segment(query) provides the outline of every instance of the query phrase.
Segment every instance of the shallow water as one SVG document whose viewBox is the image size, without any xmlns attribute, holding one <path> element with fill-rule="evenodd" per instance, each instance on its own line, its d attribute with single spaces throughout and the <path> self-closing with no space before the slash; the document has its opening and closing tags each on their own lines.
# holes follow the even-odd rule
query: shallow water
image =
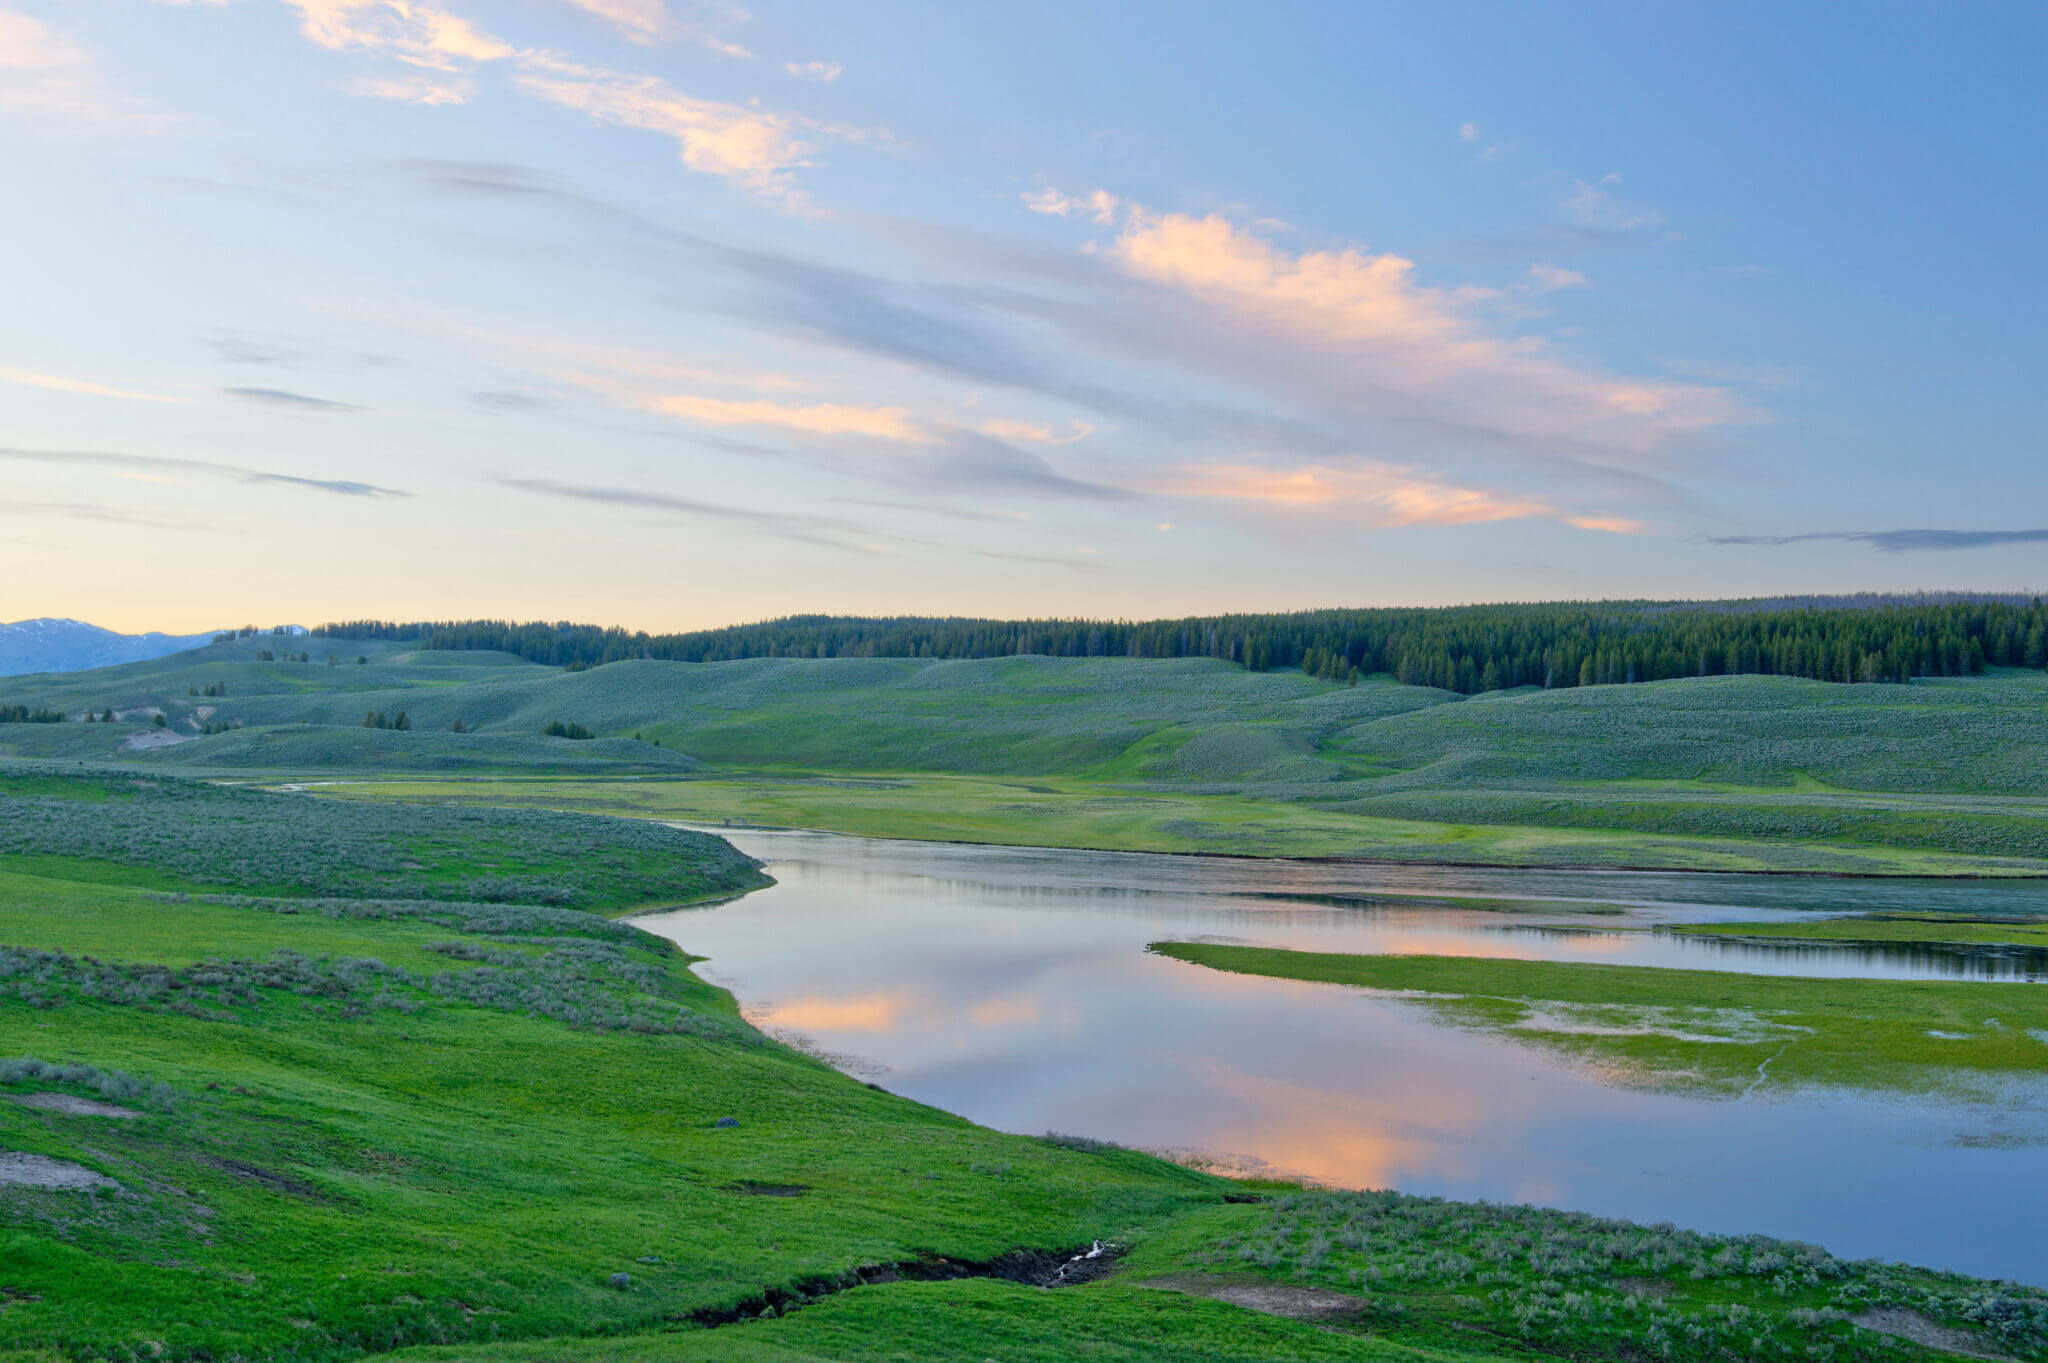
<svg viewBox="0 0 2048 1363">
<path fill-rule="evenodd" d="M 1336 987 L 1222 974 L 1146 954 L 1151 940 L 1213 938 L 1316 950 L 1414 952 L 1665 965 L 1764 973 L 1902 978 L 2021 977 L 2040 963 L 1871 947 L 1817 948 L 1721 943 L 1649 932 L 1654 923 L 1782 919 L 1802 910 L 1945 908 L 1982 913 L 2048 913 L 2048 886 L 1360 866 L 977 847 L 719 829 L 768 863 L 779 884 L 726 905 L 638 919 L 708 960 L 699 972 L 733 991 L 753 1018 L 892 1090 L 1009 1131 L 1076 1133 L 1350 1186 L 1537 1203 L 1726 1232 L 1759 1232 L 1821 1243 L 1835 1251 L 2048 1283 L 2048 1245 L 2037 1229 L 2048 1186 L 2048 1083 L 2023 1084 L 1984 1102 L 1805 1093 L 1716 1100 L 1636 1092 L 1513 1040 L 1442 1025 L 1412 1003 Z M 1390 894 L 1565 900 L 1516 913 L 1403 902 Z M 1589 915 L 1589 901 L 1622 911 Z"/>
</svg>

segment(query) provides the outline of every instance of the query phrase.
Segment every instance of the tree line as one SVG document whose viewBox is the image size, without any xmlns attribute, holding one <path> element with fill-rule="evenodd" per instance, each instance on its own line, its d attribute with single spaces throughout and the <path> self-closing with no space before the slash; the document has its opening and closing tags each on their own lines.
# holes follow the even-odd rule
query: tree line
<svg viewBox="0 0 2048 1363">
<path fill-rule="evenodd" d="M 863 657 L 984 658 L 1032 654 L 1066 657 L 1215 658 L 1258 671 L 1300 668 L 1331 681 L 1375 673 L 1467 694 L 1521 686 L 1566 687 L 1727 674 L 1785 675 L 1831 682 L 1904 682 L 1916 677 L 1974 675 L 1993 665 L 2048 669 L 2048 609 L 2039 598 L 1942 596 L 1782 608 L 1777 603 L 1624 601 L 1321 610 L 1142 621 L 798 616 L 713 630 L 658 635 L 566 622 L 337 622 L 314 631 L 331 637 L 409 640 L 426 649 L 493 650 L 572 670 L 635 658 L 709 662 L 768 657 L 827 658 Z"/>
</svg>

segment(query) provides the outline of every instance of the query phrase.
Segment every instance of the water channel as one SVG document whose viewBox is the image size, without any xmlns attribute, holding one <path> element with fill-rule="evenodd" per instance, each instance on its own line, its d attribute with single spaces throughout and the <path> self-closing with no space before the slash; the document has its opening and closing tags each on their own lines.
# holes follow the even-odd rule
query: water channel
<svg viewBox="0 0 2048 1363">
<path fill-rule="evenodd" d="M 2042 979 L 2048 967 L 2038 952 L 1997 955 L 1862 944 L 1823 947 L 1703 940 L 1654 930 L 1687 922 L 1777 920 L 1807 913 L 1913 909 L 2048 914 L 2048 885 L 1371 866 L 932 844 L 799 832 L 716 829 L 767 865 L 778 884 L 728 904 L 637 919 L 706 960 L 698 973 L 734 992 L 753 1021 L 888 1089 L 1008 1131 L 1073 1133 L 1341 1186 L 1540 1204 L 1727 1233 L 1757 1232 L 1823 1244 L 1834 1251 L 2048 1284 L 2048 1081 L 2018 1082 L 1969 1100 L 1765 1088 L 1740 1099 L 1644 1092 L 1513 1038 L 1445 1024 L 1415 1002 L 1342 987 L 1223 974 L 1146 953 L 1156 939 L 1218 940 L 1336 952 L 1403 952 L 1617 963 L 1786 975 L 1904 979 Z"/>
</svg>

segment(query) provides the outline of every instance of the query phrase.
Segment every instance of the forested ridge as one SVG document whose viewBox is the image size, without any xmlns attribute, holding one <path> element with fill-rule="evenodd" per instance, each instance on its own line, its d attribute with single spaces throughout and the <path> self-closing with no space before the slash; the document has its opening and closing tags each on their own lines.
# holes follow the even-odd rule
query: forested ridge
<svg viewBox="0 0 2048 1363">
<path fill-rule="evenodd" d="M 2048 609 L 2038 597 L 1925 598 L 1821 599 L 1826 604 L 1788 607 L 1770 602 L 1572 602 L 1417 608 L 1335 609 L 1142 621 L 800 616 L 710 630 L 661 635 L 565 622 L 335 622 L 313 632 L 343 638 L 417 639 L 428 650 L 498 650 L 553 666 L 587 667 L 631 658 L 707 662 L 766 657 L 984 658 L 1017 655 L 1216 658 L 1259 671 L 1298 667 L 1331 681 L 1384 671 L 1404 682 L 1470 693 L 1522 686 L 1563 687 L 1736 673 L 1787 675 L 1834 682 L 1898 682 L 1921 676 L 1970 676 L 1990 666 L 2048 667 Z"/>
</svg>

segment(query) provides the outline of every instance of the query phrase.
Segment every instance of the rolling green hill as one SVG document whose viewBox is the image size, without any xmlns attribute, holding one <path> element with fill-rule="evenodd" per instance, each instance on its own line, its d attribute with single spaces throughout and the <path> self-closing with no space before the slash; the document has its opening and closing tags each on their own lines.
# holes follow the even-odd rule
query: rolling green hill
<svg viewBox="0 0 2048 1363">
<path fill-rule="evenodd" d="M 1848 685 L 1769 676 L 1712 676 L 1633 685 L 1499 691 L 1473 698 L 1373 677 L 1348 685 L 1199 658 L 753 659 L 709 664 L 629 660 L 583 670 L 544 667 L 504 653 L 418 651 L 392 641 L 306 640 L 309 663 L 258 660 L 275 641 L 258 635 L 159 661 L 66 676 L 21 678 L 0 702 L 117 717 L 115 723 L 0 724 L 0 754 L 214 773 L 573 778 L 586 784 L 549 802 L 682 817 L 744 818 L 901 835 L 1244 853 L 1893 873 L 2048 871 L 2048 675 L 2019 669 L 1904 684 Z M 658 779 L 673 798 L 627 809 L 607 778 Z M 425 785 L 385 793 L 474 799 L 475 788 Z M 544 736 L 549 724 L 582 726 L 590 741 Z"/>
<path fill-rule="evenodd" d="M 1842 1261 L 1813 1246 L 1651 1227 L 1538 1208 L 1237 1183 L 1098 1141 L 999 1133 L 876 1089 L 759 1034 L 672 944 L 598 912 L 746 882 L 754 867 L 715 838 L 605 819 L 362 805 L 46 767 L 0 770 L 1 825 L 40 830 L 0 858 L 0 1359 L 345 1362 L 377 1354 L 414 1360 L 1006 1360 L 1365 1360 L 1826 1358 L 1844 1362 L 1933 1356 L 1852 1324 L 1873 1307 L 1913 1313 L 1990 1353 L 2048 1359 L 2048 1293 L 1888 1264 Z M 1100 1242 L 1117 1254 L 1115 1277 L 1046 1289 L 1071 1256 Z"/>
</svg>

